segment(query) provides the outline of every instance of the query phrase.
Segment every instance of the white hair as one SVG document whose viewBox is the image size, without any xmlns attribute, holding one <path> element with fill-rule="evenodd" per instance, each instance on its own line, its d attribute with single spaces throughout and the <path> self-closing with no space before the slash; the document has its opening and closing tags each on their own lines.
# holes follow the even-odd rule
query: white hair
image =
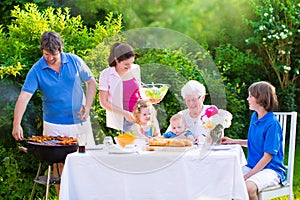
<svg viewBox="0 0 300 200">
<path fill-rule="evenodd" d="M 189 81 L 182 87 L 181 92 L 181 96 L 185 99 L 186 96 L 188 95 L 192 95 L 196 93 L 197 95 L 202 96 L 206 94 L 206 90 L 204 85 L 199 82 L 195 80 L 191 80 Z"/>
</svg>

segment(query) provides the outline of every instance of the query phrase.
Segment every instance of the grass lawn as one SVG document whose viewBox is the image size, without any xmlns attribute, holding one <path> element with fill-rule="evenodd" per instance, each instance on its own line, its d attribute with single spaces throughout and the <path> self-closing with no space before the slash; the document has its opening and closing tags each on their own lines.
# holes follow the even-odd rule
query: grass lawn
<svg viewBox="0 0 300 200">
<path fill-rule="evenodd" d="M 294 188 L 295 199 L 296 199 L 300 200 L 300 147 L 296 145 L 296 151 L 294 167 L 294 186 L 293 190 Z"/>
<path fill-rule="evenodd" d="M 300 147 L 296 147 L 298 146 L 296 144 L 295 164 L 294 162 L 294 185 L 293 183 L 294 199 L 296 200 L 300 200 Z M 282 197 L 280 198 L 276 198 L 273 200 L 288 200 L 288 197 Z"/>
</svg>

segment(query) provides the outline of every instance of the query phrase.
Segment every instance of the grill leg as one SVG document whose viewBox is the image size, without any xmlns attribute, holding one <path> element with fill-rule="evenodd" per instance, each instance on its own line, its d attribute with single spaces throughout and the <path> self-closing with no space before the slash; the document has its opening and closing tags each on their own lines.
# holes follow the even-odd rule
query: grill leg
<svg viewBox="0 0 300 200">
<path fill-rule="evenodd" d="M 35 192 L 37 182 L 34 181 L 34 183 L 30 198 L 32 200 L 33 200 L 33 199 Z M 36 180 L 39 176 L 42 164 L 42 162 L 40 162 L 39 165 L 37 173 L 35 178 Z"/>
<path fill-rule="evenodd" d="M 31 192 L 30 200 L 34 200 L 35 191 L 36 189 L 36 185 L 37 183 L 42 184 L 46 184 L 46 196 L 45 200 L 48 200 L 49 194 L 49 189 L 51 184 L 54 184 L 57 190 L 58 187 L 57 194 L 58 196 L 59 194 L 59 182 L 56 182 L 56 180 L 53 180 L 53 182 L 51 182 L 51 164 L 48 164 L 48 171 L 46 177 L 42 176 L 41 178 L 40 175 L 40 174 L 42 166 L 42 162 L 40 162 L 39 165 L 37 173 L 35 179 L 32 191 Z M 60 181 L 61 172 L 60 168 L 59 163 L 55 163 L 54 165 L 53 163 L 53 173 L 57 174 L 54 176 Z"/>
<path fill-rule="evenodd" d="M 53 166 L 53 176 L 59 180 L 60 182 L 61 172 L 62 163 L 54 163 Z M 60 183 L 54 185 L 56 190 L 57 195 L 59 196 L 60 188 Z"/>
<path fill-rule="evenodd" d="M 50 183 L 51 168 L 51 165 L 48 165 L 48 173 L 46 187 L 46 200 L 48 200 L 48 196 Z"/>
<path fill-rule="evenodd" d="M 56 167 L 57 169 L 57 177 L 60 178 L 61 176 L 61 167 L 64 167 L 60 165 L 62 165 L 62 163 L 57 163 Z"/>
</svg>

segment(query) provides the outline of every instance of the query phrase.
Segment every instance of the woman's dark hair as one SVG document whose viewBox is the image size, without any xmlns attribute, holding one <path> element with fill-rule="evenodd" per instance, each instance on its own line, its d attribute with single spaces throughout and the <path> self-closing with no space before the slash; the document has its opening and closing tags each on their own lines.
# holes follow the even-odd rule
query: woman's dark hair
<svg viewBox="0 0 300 200">
<path fill-rule="evenodd" d="M 275 87 L 269 83 L 264 81 L 260 81 L 260 82 L 253 83 L 249 88 L 248 90 L 251 95 L 256 98 L 258 104 L 265 108 L 268 111 L 276 111 L 278 108 L 278 102 L 277 98 L 276 91 Z"/>
<path fill-rule="evenodd" d="M 133 48 L 129 45 L 121 42 L 117 42 L 113 44 L 110 50 L 110 54 L 108 58 L 108 63 L 110 67 L 115 67 L 116 65 L 115 57 L 119 62 L 126 60 L 132 57 L 135 57 L 135 54 Z"/>
<path fill-rule="evenodd" d="M 40 51 L 45 50 L 51 53 L 56 53 L 54 52 L 58 51 L 62 52 L 63 48 L 63 42 L 61 37 L 58 33 L 54 32 L 49 32 L 47 31 L 42 35 L 40 43 Z"/>
</svg>

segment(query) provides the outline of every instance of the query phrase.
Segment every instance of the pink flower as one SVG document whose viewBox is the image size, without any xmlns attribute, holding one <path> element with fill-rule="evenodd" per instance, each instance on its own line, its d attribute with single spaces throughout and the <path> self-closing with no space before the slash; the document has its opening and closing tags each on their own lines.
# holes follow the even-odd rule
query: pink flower
<svg viewBox="0 0 300 200">
<path fill-rule="evenodd" d="M 210 107 L 205 110 L 205 114 L 201 116 L 201 121 L 203 117 L 206 116 L 208 118 L 209 118 L 214 115 L 217 114 L 218 114 L 218 109 L 216 106 L 212 106 Z"/>
<path fill-rule="evenodd" d="M 217 125 L 221 125 L 223 129 L 224 128 L 229 128 L 231 124 L 232 117 L 233 117 L 231 113 L 226 110 L 220 109 L 218 109 L 215 105 L 211 106 L 205 110 L 205 114 L 204 114 L 199 118 L 202 120 L 204 128 L 208 130 L 210 130 L 214 129 Z"/>
</svg>

